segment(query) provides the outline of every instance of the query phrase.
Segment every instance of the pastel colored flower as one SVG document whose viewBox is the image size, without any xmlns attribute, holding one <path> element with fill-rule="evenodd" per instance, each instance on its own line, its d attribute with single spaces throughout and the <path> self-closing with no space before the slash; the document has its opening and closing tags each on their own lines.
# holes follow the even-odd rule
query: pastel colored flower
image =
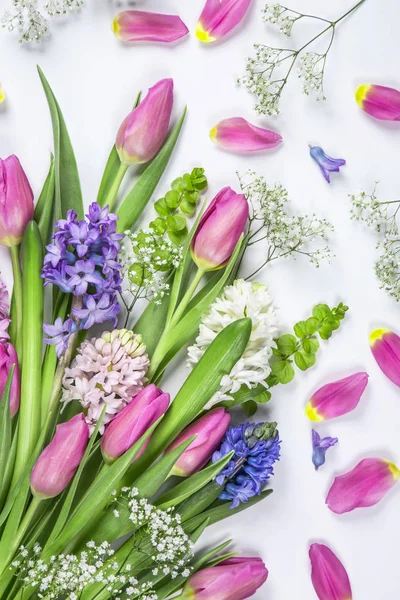
<svg viewBox="0 0 400 600">
<path fill-rule="evenodd" d="M 358 463 L 354 469 L 344 475 L 336 477 L 329 491 L 326 499 L 326 503 L 331 511 L 337 514 L 341 514 L 352 511 L 356 508 L 373 506 L 379 502 L 389 492 L 400 476 L 400 472 L 394 464 L 388 460 L 379 458 L 367 458 Z"/>
<path fill-rule="evenodd" d="M 311 577 L 314 588 L 319 600 L 352 600 L 352 591 L 350 581 L 347 572 L 343 565 L 329 547 L 323 544 L 314 543 L 310 546 L 309 553 L 312 568 Z"/>
<path fill-rule="evenodd" d="M 178 15 L 173 15 L 134 10 L 127 10 L 120 13 L 114 18 L 113 25 L 113 30 L 116 36 L 121 40 L 126 42 L 139 41 L 151 41 L 168 43 L 178 40 L 187 34 L 189 30 Z"/>
<path fill-rule="evenodd" d="M 338 442 L 338 438 L 326 437 L 321 439 L 320 435 L 313 428 L 312 433 L 312 442 L 313 448 L 312 461 L 317 471 L 325 462 L 325 455 L 328 449 L 333 446 Z"/>
<path fill-rule="evenodd" d="M 359 106 L 370 115 L 378 119 L 383 120 L 397 121 L 400 120 L 400 91 L 389 87 L 372 84 L 365 84 L 358 87 L 355 94 L 356 100 Z"/>
<path fill-rule="evenodd" d="M 367 385 L 368 381 L 368 374 L 364 372 L 357 372 L 345 378 L 325 385 L 317 390 L 306 405 L 305 414 L 312 421 L 321 421 L 337 417 L 348 413 L 356 408 Z"/>
<path fill-rule="evenodd" d="M 20 404 L 20 377 L 17 354 L 12 344 L 3 340 L 0 343 L 0 399 L 3 394 L 11 367 L 14 365 L 14 371 L 10 394 L 10 414 L 12 418 L 18 411 Z"/>
<path fill-rule="evenodd" d="M 400 337 L 392 331 L 382 328 L 380 328 L 373 331 L 369 336 L 371 351 L 378 365 L 384 374 L 396 385 L 400 388 Z"/>
<path fill-rule="evenodd" d="M 263 561 L 259 558 L 235 557 L 224 561 L 216 566 L 200 570 L 189 578 L 180 597 L 184 600 L 244 600 L 253 596 L 260 587 L 264 584 L 268 577 L 268 571 Z"/>
<path fill-rule="evenodd" d="M 107 426 L 101 441 L 101 450 L 105 461 L 109 463 L 114 461 L 132 447 L 161 416 L 165 413 L 169 406 L 170 398 L 169 393 L 164 393 L 154 385 L 150 384 L 138 393 Z M 144 451 L 150 439 L 149 438 L 136 458 L 138 458 Z"/>
<path fill-rule="evenodd" d="M 126 165 L 145 163 L 151 160 L 157 153 L 161 147 L 167 134 L 173 105 L 173 79 L 163 79 L 150 88 L 146 96 L 138 106 L 125 118 L 118 131 L 116 141 L 116 146 L 121 162 Z"/>
<path fill-rule="evenodd" d="M 212 270 L 221 268 L 227 264 L 239 240 L 245 229 L 248 220 L 249 212 L 248 202 L 243 194 L 238 194 L 229 187 L 224 187 L 215 197 L 204 213 L 200 221 L 191 243 L 191 251 L 193 259 L 199 268 L 205 270 Z"/>
<path fill-rule="evenodd" d="M 0 159 L 0 244 L 8 246 L 14 246 L 21 242 L 24 231 L 29 221 L 33 219 L 34 207 L 34 202 L 33 193 L 30 184 L 18 158 L 14 154 L 4 160 Z"/>
<path fill-rule="evenodd" d="M 201 42 L 210 43 L 215 41 L 225 36 L 240 23 L 245 15 L 252 0 L 206 0 L 206 2 L 196 27 L 196 36 Z"/>
<path fill-rule="evenodd" d="M 330 184 L 330 172 L 339 172 L 341 166 L 344 166 L 347 162 L 343 159 L 339 159 L 333 158 L 327 155 L 321 147 L 317 146 L 310 146 L 310 155 L 318 165 L 326 181 Z"/>
<path fill-rule="evenodd" d="M 57 425 L 56 432 L 51 442 L 41 453 L 31 473 L 30 482 L 33 494 L 40 498 L 51 498 L 57 496 L 67 487 L 74 475 L 84 455 L 89 437 L 89 429 L 84 416 L 81 412 L 67 422 Z"/>
<path fill-rule="evenodd" d="M 211 458 L 214 452 L 220 444 L 230 424 L 231 418 L 224 408 L 217 408 L 208 412 L 202 417 L 184 429 L 171 445 L 166 449 L 166 454 L 170 453 L 185 441 L 191 437 L 196 436 L 193 441 L 180 457 L 172 469 L 171 474 L 183 477 L 187 477 L 195 473 L 204 467 Z"/>
<path fill-rule="evenodd" d="M 257 127 L 241 117 L 233 117 L 221 121 L 210 130 L 210 137 L 217 145 L 226 150 L 239 153 L 244 152 L 253 152 L 273 148 L 282 143 L 282 138 L 279 134 L 264 128 Z"/>
</svg>

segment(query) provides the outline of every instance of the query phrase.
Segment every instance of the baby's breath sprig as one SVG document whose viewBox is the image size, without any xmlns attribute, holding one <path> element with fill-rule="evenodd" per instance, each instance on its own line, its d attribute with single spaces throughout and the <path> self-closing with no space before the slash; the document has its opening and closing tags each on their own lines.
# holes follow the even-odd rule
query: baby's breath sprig
<svg viewBox="0 0 400 600">
<path fill-rule="evenodd" d="M 257 176 L 253 171 L 248 171 L 244 176 L 238 175 L 241 188 L 249 202 L 251 209 L 247 247 L 262 242 L 265 249 L 263 262 L 245 279 L 249 279 L 254 276 L 269 263 L 280 258 L 301 255 L 307 256 L 312 264 L 319 268 L 321 260 L 331 260 L 332 255 L 330 248 L 326 245 L 322 247 L 317 244 L 325 241 L 329 231 L 333 231 L 333 226 L 325 219 L 321 218 L 314 214 L 308 215 L 292 216 L 288 214 L 286 206 L 289 200 L 287 190 L 280 184 L 269 185 L 262 176 Z"/>
<path fill-rule="evenodd" d="M 358 3 L 336 20 L 332 21 L 318 16 L 301 13 L 288 8 L 279 4 L 266 4 L 263 13 L 263 19 L 267 22 L 277 25 L 283 34 L 290 38 L 294 24 L 302 19 L 314 19 L 327 25 L 316 35 L 298 49 L 284 48 L 277 48 L 262 44 L 254 44 L 255 57 L 246 58 L 246 71 L 243 77 L 238 78 L 238 83 L 242 84 L 258 98 L 254 109 L 260 114 L 273 115 L 279 114 L 279 102 L 290 75 L 298 59 L 300 60 L 299 75 L 303 82 L 303 92 L 308 95 L 313 93 L 317 100 L 325 100 L 323 85 L 327 56 L 332 46 L 338 24 L 366 1 L 360 0 Z M 310 52 L 304 52 L 308 47 L 329 32 L 331 37 L 324 53 Z"/>
<path fill-rule="evenodd" d="M 400 301 L 400 241 L 399 228 L 397 219 L 400 209 L 400 200 L 396 200 L 381 202 L 378 199 L 376 193 L 378 183 L 377 181 L 371 195 L 363 191 L 356 194 L 349 194 L 352 206 L 351 211 L 351 218 L 357 220 L 361 221 L 382 235 L 381 240 L 377 243 L 377 247 L 381 252 L 379 259 L 375 262 L 375 272 L 381 284 L 380 288 L 384 290 L 397 301 Z"/>
</svg>

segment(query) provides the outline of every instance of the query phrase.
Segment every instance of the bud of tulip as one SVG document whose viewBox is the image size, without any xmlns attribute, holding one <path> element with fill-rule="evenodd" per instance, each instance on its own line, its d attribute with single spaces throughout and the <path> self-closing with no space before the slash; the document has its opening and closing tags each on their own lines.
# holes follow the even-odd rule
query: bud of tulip
<svg viewBox="0 0 400 600">
<path fill-rule="evenodd" d="M 101 441 L 101 449 L 104 459 L 107 463 L 111 463 L 133 446 L 146 432 L 165 412 L 169 405 L 170 398 L 169 394 L 163 392 L 154 385 L 150 384 L 138 393 L 131 401 L 110 423 L 107 427 Z M 136 460 L 143 453 L 149 441 L 148 439 L 136 457 Z"/>
<path fill-rule="evenodd" d="M 251 597 L 264 583 L 268 577 L 268 571 L 263 562 L 260 558 L 255 558 L 235 557 L 227 560 L 216 566 L 204 569 L 199 571 L 189 578 L 181 596 L 183 600 L 221 600 L 244 600 Z"/>
<path fill-rule="evenodd" d="M 0 244 L 11 247 L 17 245 L 21 242 L 24 231 L 29 221 L 33 219 L 34 208 L 33 193 L 25 173 L 18 158 L 13 155 L 4 160 L 0 159 Z"/>
<path fill-rule="evenodd" d="M 228 262 L 246 226 L 249 214 L 248 202 L 243 194 L 237 194 L 229 187 L 225 187 L 215 197 L 205 212 L 200 221 L 191 243 L 192 258 L 199 268 L 205 271 L 218 269 L 224 267 Z"/>
<path fill-rule="evenodd" d="M 20 377 L 18 365 L 18 358 L 15 350 L 11 343 L 2 341 L 4 342 L 0 344 L 0 399 L 4 391 L 7 381 L 9 372 L 12 366 L 15 365 L 12 384 L 11 383 L 10 398 L 10 411 L 11 419 L 18 412 L 20 401 Z"/>
<path fill-rule="evenodd" d="M 31 473 L 30 482 L 33 494 L 37 497 L 42 499 L 51 498 L 57 496 L 67 487 L 74 475 L 84 455 L 89 437 L 89 429 L 84 416 L 81 412 L 68 421 L 57 426 L 55 435 L 53 439 L 47 447 L 43 450 L 36 463 Z"/>
<path fill-rule="evenodd" d="M 119 129 L 116 140 L 116 146 L 121 162 L 126 165 L 145 163 L 151 160 L 159 150 L 167 134 L 173 105 L 173 79 L 163 79 L 149 89 L 148 93 L 144 99 L 125 119 Z"/>
<path fill-rule="evenodd" d="M 216 450 L 230 425 L 230 415 L 222 408 L 217 408 L 209 412 L 204 416 L 193 423 L 186 428 L 169 447 L 166 451 L 167 455 L 192 436 L 196 435 L 196 438 L 184 452 L 172 469 L 171 474 L 183 477 L 187 477 L 202 469 L 211 458 L 214 451 Z"/>
</svg>

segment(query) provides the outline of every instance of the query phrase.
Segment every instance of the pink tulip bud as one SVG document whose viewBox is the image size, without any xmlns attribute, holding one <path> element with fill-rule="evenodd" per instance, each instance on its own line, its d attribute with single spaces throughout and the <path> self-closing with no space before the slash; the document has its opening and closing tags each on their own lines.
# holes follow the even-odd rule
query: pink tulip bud
<svg viewBox="0 0 400 600">
<path fill-rule="evenodd" d="M 200 221 L 191 243 L 191 250 L 193 259 L 197 266 L 205 271 L 219 269 L 227 264 L 246 226 L 249 214 L 249 208 L 248 203 L 244 195 L 235 193 L 230 187 L 224 187 L 215 197 L 204 213 Z"/>
<path fill-rule="evenodd" d="M 47 447 L 43 450 L 36 463 L 31 473 L 30 482 L 33 494 L 37 497 L 44 499 L 54 497 L 58 495 L 67 487 L 74 475 L 84 455 L 89 437 L 89 429 L 84 416 L 81 412 L 68 421 L 57 426 L 55 435 L 53 439 Z"/>
<path fill-rule="evenodd" d="M 146 432 L 166 411 L 169 405 L 170 397 L 168 393 L 164 393 L 154 385 L 150 384 L 138 393 L 131 401 L 110 423 L 106 428 L 101 443 L 101 450 L 105 461 L 109 463 L 114 461 L 132 447 Z M 149 438 L 136 457 L 137 460 L 143 452 L 150 440 Z"/>
<path fill-rule="evenodd" d="M 352 591 L 348 575 L 343 565 L 329 547 L 325 545 L 315 543 L 310 546 L 309 554 L 312 568 L 311 578 L 314 588 L 319 600 L 352 600 Z"/>
<path fill-rule="evenodd" d="M 360 107 L 366 112 L 377 119 L 383 120 L 400 121 L 400 91 L 389 87 L 371 84 L 365 84 L 358 87 L 355 94 L 356 100 Z"/>
<path fill-rule="evenodd" d="M 235 557 L 227 560 L 216 566 L 200 570 L 189 578 L 183 591 L 182 600 L 244 600 L 253 596 L 258 589 L 264 584 L 268 577 L 268 571 L 263 562 L 260 558 Z"/>
<path fill-rule="evenodd" d="M 254 152 L 274 148 L 282 142 L 282 138 L 278 133 L 262 128 L 256 126 L 250 123 L 242 117 L 235 117 L 225 119 L 221 121 L 210 130 L 210 138 L 219 146 L 225 150 L 232 152 L 243 153 Z"/>
<path fill-rule="evenodd" d="M 113 30 L 115 34 L 120 40 L 129 42 L 146 41 L 152 41 L 164 43 L 174 42 L 187 34 L 189 30 L 178 15 L 173 15 L 134 10 L 127 10 L 118 14 L 113 21 Z"/>
<path fill-rule="evenodd" d="M 145 163 L 149 161 L 154 157 L 161 147 L 167 134 L 173 105 L 173 79 L 163 79 L 150 88 L 145 98 L 125 119 L 119 129 L 116 140 L 116 146 L 121 162 L 126 165 Z"/>
<path fill-rule="evenodd" d="M 10 411 L 11 419 L 17 413 L 20 405 L 20 376 L 18 364 L 18 358 L 15 350 L 11 343 L 3 341 L 0 344 L 0 398 L 4 391 L 7 381 L 9 372 L 12 366 L 15 365 L 12 384 L 11 383 L 10 400 Z"/>
<path fill-rule="evenodd" d="M 381 328 L 373 331 L 370 335 L 370 346 L 374 357 L 378 365 L 384 374 L 396 385 L 400 388 L 400 338 L 397 334 L 387 329 Z"/>
<path fill-rule="evenodd" d="M 321 421 L 343 415 L 355 409 L 358 404 L 365 389 L 368 383 L 368 374 L 364 372 L 358 372 L 340 380 L 325 385 L 315 392 L 306 406 L 305 412 L 309 419 L 313 421 Z"/>
<path fill-rule="evenodd" d="M 210 43 L 215 41 L 225 36 L 240 23 L 245 15 L 252 0 L 207 0 L 200 17 L 196 29 L 196 36 L 201 42 Z"/>
<path fill-rule="evenodd" d="M 390 490 L 400 477 L 400 472 L 394 464 L 386 459 L 374 458 L 367 458 L 358 463 L 354 469 L 344 475 L 336 477 L 329 491 L 326 499 L 326 503 L 331 511 L 337 514 L 341 514 L 352 511 L 356 508 L 373 506 L 379 502 Z"/>
<path fill-rule="evenodd" d="M 166 454 L 170 453 L 185 441 L 196 434 L 195 439 L 180 457 L 170 473 L 182 477 L 187 477 L 202 469 L 211 458 L 213 453 L 218 447 L 230 424 L 231 416 L 222 408 L 217 408 L 210 411 L 204 416 L 187 427 L 166 450 Z"/>
<path fill-rule="evenodd" d="M 33 193 L 25 173 L 18 158 L 13 155 L 4 160 L 0 159 L 0 244 L 11 247 L 20 243 L 27 224 L 33 219 L 34 209 Z"/>
</svg>

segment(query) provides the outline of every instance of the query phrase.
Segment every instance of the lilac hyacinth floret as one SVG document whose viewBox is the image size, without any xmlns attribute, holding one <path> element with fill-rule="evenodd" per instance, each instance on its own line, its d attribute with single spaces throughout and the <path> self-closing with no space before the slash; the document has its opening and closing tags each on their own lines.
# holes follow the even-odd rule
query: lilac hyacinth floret
<svg viewBox="0 0 400 600">
<path fill-rule="evenodd" d="M 335 158 L 328 156 L 321 147 L 317 146 L 309 146 L 310 150 L 310 155 L 318 165 L 326 181 L 330 184 L 330 172 L 339 172 L 341 166 L 343 166 L 347 163 L 345 159 Z"/>
<path fill-rule="evenodd" d="M 224 488 L 219 496 L 220 500 L 232 500 L 231 509 L 237 508 L 241 503 L 246 503 L 250 498 L 260 494 L 263 488 L 273 474 L 273 465 L 280 457 L 280 446 L 281 442 L 276 427 L 276 423 L 246 423 L 229 429 L 219 450 L 213 454 L 212 460 L 213 464 L 232 451 L 236 452 L 231 461 L 224 467 L 216 478 L 216 482 Z"/>
<path fill-rule="evenodd" d="M 53 325 L 44 325 L 44 330 L 48 337 L 44 340 L 50 344 L 55 344 L 58 357 L 67 348 L 69 336 L 78 329 L 89 329 L 92 325 L 111 320 L 115 326 L 120 308 L 116 293 L 121 291 L 121 266 L 118 262 L 119 242 L 123 236 L 116 232 L 117 215 L 110 213 L 108 207 L 102 208 L 95 202 L 90 205 L 86 220 L 79 221 L 74 210 L 69 210 L 65 219 L 59 220 L 56 225 L 56 231 L 53 236 L 54 242 L 47 247 L 42 276 L 45 280 L 45 285 L 52 284 L 57 286 L 65 293 L 70 293 L 82 299 L 82 308 L 72 308 L 72 317 L 63 322 L 59 317 Z"/>
<path fill-rule="evenodd" d="M 330 437 L 321 438 L 318 432 L 313 429 L 312 432 L 312 444 L 313 448 L 312 461 L 315 467 L 315 470 L 318 470 L 325 462 L 325 455 L 328 449 L 334 446 L 338 442 L 338 438 L 334 438 Z"/>
</svg>

